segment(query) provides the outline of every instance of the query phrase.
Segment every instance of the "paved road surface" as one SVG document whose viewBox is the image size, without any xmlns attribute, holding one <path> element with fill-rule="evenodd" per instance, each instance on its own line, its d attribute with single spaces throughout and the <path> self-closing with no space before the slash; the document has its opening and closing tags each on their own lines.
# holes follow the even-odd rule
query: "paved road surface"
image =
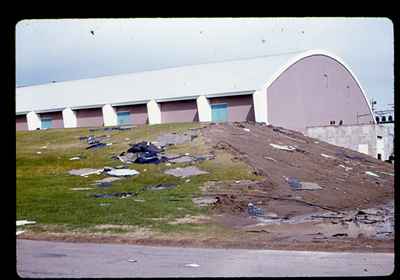
<svg viewBox="0 0 400 280">
<path fill-rule="evenodd" d="M 386 253 L 340 253 L 261 250 L 225 249 L 210 249 L 142 246 L 114 244 L 71 243 L 23 240 L 17 239 L 17 272 L 22 277 L 156 277 L 244 277 L 249 276 L 258 277 L 303 276 L 366 276 L 387 275 L 392 273 L 394 268 L 394 254 Z M 197 264 L 197 267 L 184 266 L 188 264 Z"/>
</svg>

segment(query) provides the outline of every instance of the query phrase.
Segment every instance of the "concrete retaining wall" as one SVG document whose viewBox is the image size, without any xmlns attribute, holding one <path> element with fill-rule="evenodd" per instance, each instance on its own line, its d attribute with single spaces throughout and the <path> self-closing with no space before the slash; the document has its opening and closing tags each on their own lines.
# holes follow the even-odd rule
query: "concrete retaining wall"
<svg viewBox="0 0 400 280">
<path fill-rule="evenodd" d="M 393 151 L 394 145 L 394 123 L 391 124 L 381 124 L 373 125 L 369 124 L 359 125 L 325 126 L 313 127 L 307 127 L 305 134 L 310 137 L 316 138 L 329 143 L 335 145 L 366 153 L 377 159 L 380 152 L 382 160 L 387 160 Z M 377 146 L 379 141 L 382 141 L 383 142 L 381 151 Z M 382 140 L 379 140 L 378 136 L 382 137 Z"/>
</svg>

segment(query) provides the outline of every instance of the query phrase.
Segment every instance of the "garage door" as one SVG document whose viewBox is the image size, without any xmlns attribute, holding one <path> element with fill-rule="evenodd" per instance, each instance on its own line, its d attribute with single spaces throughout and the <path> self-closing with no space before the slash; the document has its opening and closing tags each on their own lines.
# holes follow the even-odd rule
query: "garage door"
<svg viewBox="0 0 400 280">
<path fill-rule="evenodd" d="M 119 125 L 125 125 L 130 124 L 132 123 L 130 119 L 130 113 L 128 112 L 117 112 L 118 124 Z"/>
<path fill-rule="evenodd" d="M 212 115 L 212 122 L 227 122 L 228 118 L 228 111 L 227 104 L 213 104 L 211 105 Z"/>
<path fill-rule="evenodd" d="M 41 118 L 41 129 L 46 129 L 54 127 L 52 125 L 52 119 L 50 118 Z"/>
</svg>

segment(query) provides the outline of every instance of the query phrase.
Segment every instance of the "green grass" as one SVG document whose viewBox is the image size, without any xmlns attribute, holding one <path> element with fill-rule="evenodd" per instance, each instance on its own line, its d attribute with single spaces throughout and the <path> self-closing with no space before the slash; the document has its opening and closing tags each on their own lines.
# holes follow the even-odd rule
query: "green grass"
<svg viewBox="0 0 400 280">
<path fill-rule="evenodd" d="M 130 167 L 141 172 L 137 176 L 114 182 L 112 187 L 103 189 L 91 185 L 94 181 L 107 176 L 101 175 L 90 175 L 88 178 L 68 175 L 67 170 L 78 168 L 102 168 L 106 166 L 116 166 L 122 163 L 110 158 L 113 154 L 118 154 L 128 149 L 128 144 L 144 140 L 152 141 L 160 134 L 168 132 L 183 132 L 190 128 L 200 127 L 199 123 L 185 123 L 181 124 L 168 124 L 149 126 L 142 126 L 126 131 L 100 131 L 91 132 L 87 129 L 57 129 L 41 131 L 16 132 L 16 175 L 17 219 L 25 219 L 37 221 L 37 225 L 25 226 L 37 232 L 48 231 L 66 232 L 71 231 L 126 232 L 126 229 L 94 230 L 95 225 L 133 225 L 163 232 L 198 231 L 204 230 L 205 225 L 186 224 L 172 225 L 167 222 L 186 215 L 206 214 L 207 209 L 197 207 L 191 200 L 193 196 L 200 194 L 199 186 L 210 180 L 219 180 L 258 179 L 244 163 L 231 161 L 231 156 L 221 151 L 216 151 L 217 159 L 195 164 L 201 169 L 206 170 L 210 174 L 190 177 L 190 182 L 185 182 L 186 179 L 178 178 L 164 174 L 163 170 L 189 164 L 176 164 L 171 166 L 148 164 L 131 164 Z M 179 186 L 175 189 L 155 191 L 142 191 L 137 197 L 125 198 L 100 199 L 89 196 L 95 193 L 109 193 L 119 191 L 138 191 L 147 184 L 174 183 Z M 168 153 L 190 153 L 196 155 L 208 153 L 212 147 L 206 147 L 203 137 L 198 137 L 193 142 L 168 148 Z M 92 151 L 85 149 L 87 143 L 77 138 L 89 135 L 111 135 L 108 141 L 114 145 Z M 94 189 L 86 191 L 71 191 L 76 187 L 93 187 Z M 68 158 L 79 155 L 85 158 L 78 161 L 70 161 Z M 100 203 L 112 203 L 108 206 L 100 206 Z M 146 202 L 136 202 L 135 199 L 142 199 Z M 40 149 L 46 145 L 47 149 Z M 129 142 L 124 138 L 130 138 Z"/>
</svg>

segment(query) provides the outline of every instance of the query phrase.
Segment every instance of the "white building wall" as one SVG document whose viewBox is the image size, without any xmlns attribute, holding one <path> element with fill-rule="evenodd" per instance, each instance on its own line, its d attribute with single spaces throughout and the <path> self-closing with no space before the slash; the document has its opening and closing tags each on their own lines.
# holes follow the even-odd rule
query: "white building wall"
<svg viewBox="0 0 400 280">
<path fill-rule="evenodd" d="M 267 94 L 266 90 L 260 90 L 253 93 L 253 97 L 255 120 L 256 122 L 260 122 L 268 124 L 267 104 Z"/>
<path fill-rule="evenodd" d="M 117 112 L 116 114 L 115 108 L 110 105 L 111 104 L 107 104 L 102 107 L 103 119 L 104 126 L 114 126 L 118 125 Z"/>
<path fill-rule="evenodd" d="M 196 99 L 198 114 L 199 118 L 199 122 L 211 122 L 212 115 L 211 112 L 211 107 L 209 101 L 206 96 L 202 95 Z"/>
<path fill-rule="evenodd" d="M 147 105 L 148 116 L 149 124 L 161 124 L 161 110 L 159 104 L 153 99 L 148 102 Z"/>
<path fill-rule="evenodd" d="M 349 125 L 335 126 L 337 125 L 314 127 L 307 127 L 305 133 L 307 136 L 315 138 L 337 146 L 348 148 L 361 153 L 365 153 L 377 159 L 379 152 L 382 160 L 387 160 L 393 151 L 394 147 L 394 123 L 390 124 L 378 124 Z M 378 142 L 383 142 L 383 148 L 377 148 Z M 378 136 L 382 136 L 382 140 L 378 140 Z"/>
<path fill-rule="evenodd" d="M 77 123 L 76 112 L 74 111 L 70 108 L 65 108 L 62 112 L 63 121 L 64 125 L 64 128 L 73 128 L 77 127 Z"/>
<path fill-rule="evenodd" d="M 41 128 L 41 121 L 40 116 L 36 113 L 32 111 L 27 114 L 27 119 L 28 129 L 31 130 L 36 130 L 37 128 Z"/>
</svg>

